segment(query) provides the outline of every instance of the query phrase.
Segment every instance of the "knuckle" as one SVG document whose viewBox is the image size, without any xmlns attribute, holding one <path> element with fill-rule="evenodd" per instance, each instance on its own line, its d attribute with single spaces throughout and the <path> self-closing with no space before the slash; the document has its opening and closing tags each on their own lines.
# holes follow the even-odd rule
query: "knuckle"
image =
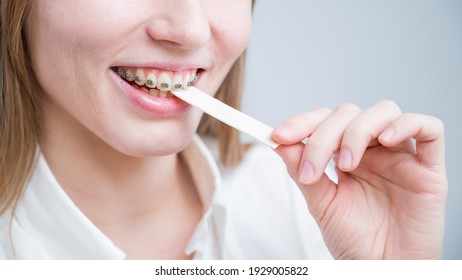
<svg viewBox="0 0 462 280">
<path fill-rule="evenodd" d="M 317 108 L 314 110 L 320 113 L 328 115 L 332 113 L 333 111 L 333 110 L 327 107 L 321 107 Z"/>
<path fill-rule="evenodd" d="M 445 128 L 444 123 L 440 118 L 433 116 L 414 113 L 404 113 L 402 116 L 403 121 L 406 123 L 411 124 L 416 122 L 417 121 L 421 123 L 423 126 L 423 124 L 431 126 L 436 133 L 440 135 L 444 134 L 444 132 Z"/>
<path fill-rule="evenodd" d="M 402 119 L 409 123 L 410 122 L 411 122 L 417 118 L 418 118 L 418 115 L 414 113 L 404 113 L 403 115 L 402 113 L 401 119 Z"/>
<path fill-rule="evenodd" d="M 435 127 L 439 133 L 443 134 L 445 129 L 444 124 L 444 122 L 439 118 L 434 116 L 430 116 L 430 119 L 431 117 L 433 124 L 434 122 Z"/>
<path fill-rule="evenodd" d="M 322 141 L 321 139 L 314 137 L 312 137 L 308 139 L 307 144 L 309 148 L 310 152 L 310 154 L 313 153 L 317 153 L 322 152 L 327 150 L 331 150 L 326 142 L 327 141 Z"/>
<path fill-rule="evenodd" d="M 357 124 L 353 124 L 349 126 L 348 126 L 345 130 L 343 138 L 348 140 L 349 139 L 355 139 L 367 137 L 370 133 L 369 134 L 365 128 L 366 127 L 361 126 Z"/>
<path fill-rule="evenodd" d="M 393 112 L 397 114 L 401 114 L 402 112 L 399 106 L 394 101 L 387 99 L 381 99 L 383 100 L 379 100 L 376 105 L 381 107 L 386 108 L 387 111 L 389 111 Z"/>
<path fill-rule="evenodd" d="M 349 113 L 358 113 L 362 111 L 361 108 L 354 104 L 348 103 L 344 103 L 340 105 L 335 109 L 336 112 Z"/>
</svg>

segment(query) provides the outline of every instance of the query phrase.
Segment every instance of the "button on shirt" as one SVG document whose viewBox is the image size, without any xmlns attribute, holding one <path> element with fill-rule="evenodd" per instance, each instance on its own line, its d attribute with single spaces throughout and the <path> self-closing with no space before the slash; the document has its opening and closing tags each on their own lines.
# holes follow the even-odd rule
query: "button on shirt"
<svg viewBox="0 0 462 280">
<path fill-rule="evenodd" d="M 287 174 L 285 166 L 279 156 L 267 147 L 256 145 L 249 150 L 239 166 L 232 168 L 223 168 L 218 165 L 213 154 L 216 149 L 214 141 L 207 141 L 207 145 L 196 135 L 192 142 L 181 154 L 188 165 L 205 211 L 185 250 L 185 254 L 194 254 L 194 259 L 327 259 L 331 258 L 316 224 L 307 209 L 306 203 L 298 188 Z M 61 187 L 53 175 L 44 158 L 41 154 L 13 217 L 9 211 L 0 218 L 0 259 L 97 259 L 114 260 L 123 259 L 127 256 L 80 211 Z M 329 177 L 335 177 L 332 167 L 327 169 Z"/>
</svg>

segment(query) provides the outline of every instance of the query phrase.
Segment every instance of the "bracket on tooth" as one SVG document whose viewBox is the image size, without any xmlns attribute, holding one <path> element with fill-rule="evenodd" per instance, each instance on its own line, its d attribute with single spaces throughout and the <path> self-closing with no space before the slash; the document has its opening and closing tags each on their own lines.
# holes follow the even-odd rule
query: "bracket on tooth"
<svg viewBox="0 0 462 280">
<path fill-rule="evenodd" d="M 134 78 L 135 82 L 139 83 L 142 82 L 142 79 L 137 75 L 136 74 Z"/>
<path fill-rule="evenodd" d="M 199 77 L 199 75 L 196 71 L 194 79 L 191 81 L 193 85 L 198 79 Z"/>
<path fill-rule="evenodd" d="M 199 74 L 197 73 L 195 73 L 194 77 L 190 82 L 189 80 L 186 84 L 187 88 L 188 87 L 194 86 L 192 85 L 198 80 Z M 186 87 L 185 89 L 187 89 Z"/>
<path fill-rule="evenodd" d="M 168 83 L 162 82 L 164 83 L 160 83 L 159 87 L 162 89 L 170 89 L 170 85 Z"/>
<path fill-rule="evenodd" d="M 133 75 L 129 72 L 128 71 L 124 73 L 124 75 L 125 79 L 129 81 L 133 81 L 134 79 Z"/>
<path fill-rule="evenodd" d="M 146 85 L 150 87 L 153 87 L 154 86 L 154 82 L 150 79 L 149 78 L 146 82 Z"/>
</svg>

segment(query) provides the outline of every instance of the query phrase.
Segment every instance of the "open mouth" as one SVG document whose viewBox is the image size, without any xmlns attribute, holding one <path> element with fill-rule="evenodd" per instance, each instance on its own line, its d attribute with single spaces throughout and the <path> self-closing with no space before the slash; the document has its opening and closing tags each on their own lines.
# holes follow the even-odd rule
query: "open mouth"
<svg viewBox="0 0 462 280">
<path fill-rule="evenodd" d="M 167 71 L 158 69 L 148 68 L 118 67 L 112 67 L 111 69 L 120 77 L 133 87 L 142 91 L 152 96 L 166 98 L 175 96 L 170 91 L 177 91 L 187 89 L 195 84 L 198 79 L 200 74 L 204 70 L 200 69 L 194 69 L 178 71 Z"/>
</svg>

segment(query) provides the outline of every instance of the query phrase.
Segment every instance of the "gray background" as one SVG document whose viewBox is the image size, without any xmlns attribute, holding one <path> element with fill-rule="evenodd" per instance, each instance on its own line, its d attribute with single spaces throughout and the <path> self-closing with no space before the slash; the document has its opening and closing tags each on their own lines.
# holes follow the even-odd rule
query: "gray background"
<svg viewBox="0 0 462 280">
<path fill-rule="evenodd" d="M 445 122 L 447 167 L 450 185 L 446 220 L 445 259 L 462 259 L 462 178 L 459 173 L 462 150 L 459 145 L 462 141 L 461 121 L 462 115 L 462 0 L 320 0 L 316 1 L 274 0 L 258 0 L 254 13 L 254 28 L 248 55 L 248 63 L 243 110 L 253 116 L 273 126 L 291 115 L 322 106 L 333 108 L 344 102 L 354 103 L 365 109 L 381 99 L 390 99 L 399 104 L 403 112 L 417 112 L 437 116 Z"/>
</svg>

